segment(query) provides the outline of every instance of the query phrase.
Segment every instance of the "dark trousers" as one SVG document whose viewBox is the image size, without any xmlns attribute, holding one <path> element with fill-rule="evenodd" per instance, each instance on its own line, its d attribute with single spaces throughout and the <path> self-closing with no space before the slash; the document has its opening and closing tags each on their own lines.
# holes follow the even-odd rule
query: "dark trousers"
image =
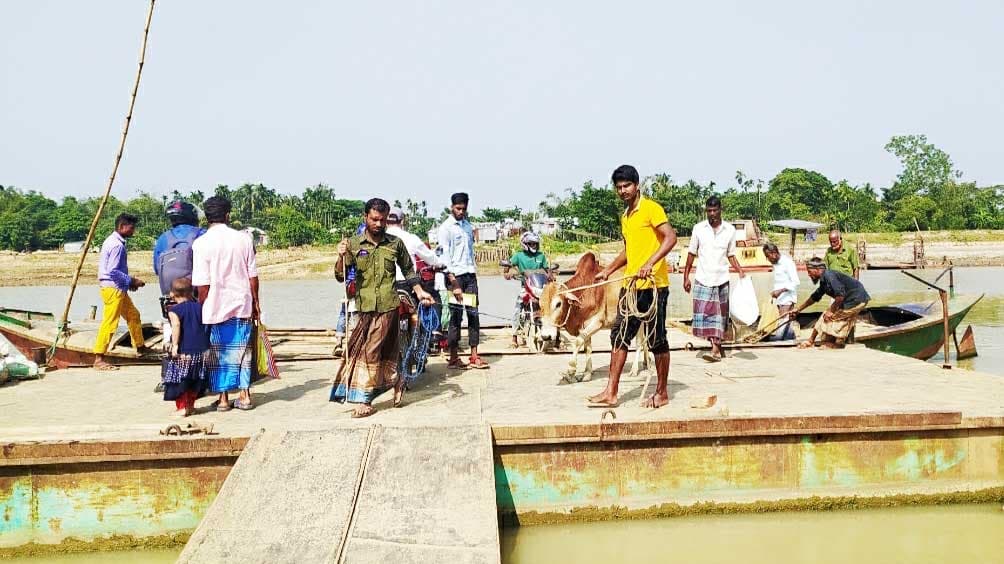
<svg viewBox="0 0 1004 564">
<path fill-rule="evenodd" d="M 448 335 L 448 342 L 451 351 L 456 350 L 459 344 L 463 310 L 467 311 L 469 346 L 474 347 L 478 346 L 480 337 L 480 326 L 478 310 L 476 307 L 468 307 L 454 302 L 452 294 L 449 303 L 451 317 Z M 478 294 L 477 275 L 473 274 L 463 274 L 456 276 L 457 283 L 465 294 Z M 452 291 L 451 287 L 448 291 Z"/>
</svg>

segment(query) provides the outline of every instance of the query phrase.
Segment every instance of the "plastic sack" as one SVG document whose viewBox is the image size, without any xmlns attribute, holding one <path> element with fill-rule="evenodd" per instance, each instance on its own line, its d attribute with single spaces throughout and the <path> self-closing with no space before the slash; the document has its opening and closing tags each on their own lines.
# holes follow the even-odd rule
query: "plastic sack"
<svg viewBox="0 0 1004 564">
<path fill-rule="evenodd" d="M 777 327 L 779 315 L 777 307 L 774 303 L 772 296 L 768 294 L 760 305 L 760 318 L 757 327 L 759 331 L 768 330 L 772 331 Z"/>
<path fill-rule="evenodd" d="M 754 324 L 759 316 L 759 308 L 755 291 L 750 276 L 740 278 L 730 289 L 729 308 L 731 317 L 743 324 L 749 326 Z"/>
</svg>

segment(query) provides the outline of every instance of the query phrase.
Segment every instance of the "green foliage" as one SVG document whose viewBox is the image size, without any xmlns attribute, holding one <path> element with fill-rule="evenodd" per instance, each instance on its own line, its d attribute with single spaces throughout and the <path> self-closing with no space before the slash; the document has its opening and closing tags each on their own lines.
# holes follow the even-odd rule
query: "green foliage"
<svg viewBox="0 0 1004 564">
<path fill-rule="evenodd" d="M 270 244 L 279 247 L 301 246 L 315 242 L 318 232 L 325 231 L 320 225 L 310 221 L 299 211 L 290 205 L 285 205 L 278 208 L 268 210 L 269 223 L 272 227 L 270 233 Z"/>
<path fill-rule="evenodd" d="M 322 184 L 308 188 L 299 196 L 284 196 L 261 184 L 246 184 L 234 191 L 225 185 L 218 185 L 211 194 L 230 198 L 234 206 L 232 226 L 239 229 L 250 225 L 269 231 L 271 246 L 284 246 L 334 243 L 342 235 L 352 235 L 360 222 L 364 205 L 363 201 L 337 198 L 333 190 Z M 68 196 L 59 204 L 34 191 L 25 192 L 13 187 L 0 186 L 0 249 L 18 250 L 55 249 L 67 242 L 84 241 L 100 202 L 97 198 L 82 200 Z M 93 244 L 98 246 L 114 229 L 115 217 L 123 211 L 136 215 L 139 221 L 135 235 L 130 241 L 130 249 L 151 250 L 156 240 L 170 225 L 164 210 L 167 203 L 179 199 L 201 206 L 205 199 L 205 192 L 198 190 L 186 192 L 175 190 L 170 195 L 158 196 L 143 192 L 131 200 L 121 201 L 114 197 L 109 198 L 97 227 Z M 425 216 L 425 203 L 415 204 L 408 200 L 407 206 L 420 225 L 433 222 Z"/>
</svg>

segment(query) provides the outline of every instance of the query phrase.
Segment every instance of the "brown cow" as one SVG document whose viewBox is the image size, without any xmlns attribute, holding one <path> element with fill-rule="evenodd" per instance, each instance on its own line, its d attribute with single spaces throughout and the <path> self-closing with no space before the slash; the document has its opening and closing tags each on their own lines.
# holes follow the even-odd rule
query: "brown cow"
<svg viewBox="0 0 1004 564">
<path fill-rule="evenodd" d="M 542 335 L 545 340 L 557 340 L 560 330 L 573 338 L 573 356 L 564 381 L 589 381 L 592 375 L 592 336 L 602 329 L 610 329 L 617 315 L 619 291 L 622 285 L 616 282 L 577 291 L 573 288 L 595 284 L 595 275 L 603 269 L 595 253 L 587 252 L 579 260 L 574 275 L 562 283 L 549 283 L 543 288 L 540 300 Z M 648 367 L 647 343 L 641 338 L 642 347 L 637 350 L 635 362 L 630 374 L 636 377 L 642 362 Z M 580 349 L 584 351 L 586 359 L 582 377 L 577 379 L 578 357 Z M 624 274 L 622 268 L 610 276 L 611 280 L 618 278 Z"/>
</svg>

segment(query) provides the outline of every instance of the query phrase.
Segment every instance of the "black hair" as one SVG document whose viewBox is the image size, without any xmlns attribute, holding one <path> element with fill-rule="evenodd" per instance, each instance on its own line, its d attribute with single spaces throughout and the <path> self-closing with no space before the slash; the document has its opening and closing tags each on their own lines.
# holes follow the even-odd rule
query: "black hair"
<svg viewBox="0 0 1004 564">
<path fill-rule="evenodd" d="M 469 197 L 467 193 L 463 192 L 459 192 L 451 195 L 451 205 L 463 204 L 466 205 L 469 203 Z"/>
<path fill-rule="evenodd" d="M 137 216 L 127 213 L 120 213 L 115 220 L 115 228 L 117 229 L 124 225 L 130 225 L 135 226 L 138 222 Z"/>
<path fill-rule="evenodd" d="M 779 250 L 776 244 L 772 242 L 768 242 L 763 245 L 763 249 L 765 253 L 770 252 L 775 253 L 779 253 Z"/>
<path fill-rule="evenodd" d="M 364 214 L 368 215 L 371 210 L 374 210 L 385 215 L 389 213 L 390 207 L 386 200 L 379 198 L 372 198 L 365 203 Z"/>
<path fill-rule="evenodd" d="M 722 204 L 718 195 L 712 195 L 706 199 L 706 207 L 714 207 L 721 208 Z"/>
<path fill-rule="evenodd" d="M 225 223 L 227 215 L 231 212 L 232 208 L 230 200 L 224 197 L 218 196 L 214 196 L 207 199 L 203 204 L 203 208 L 206 218 L 209 223 Z"/>
<path fill-rule="evenodd" d="M 628 182 L 638 185 L 640 181 L 639 173 L 635 167 L 631 165 L 621 165 L 615 169 L 612 175 L 612 182 L 615 184 L 619 182 Z"/>
</svg>

